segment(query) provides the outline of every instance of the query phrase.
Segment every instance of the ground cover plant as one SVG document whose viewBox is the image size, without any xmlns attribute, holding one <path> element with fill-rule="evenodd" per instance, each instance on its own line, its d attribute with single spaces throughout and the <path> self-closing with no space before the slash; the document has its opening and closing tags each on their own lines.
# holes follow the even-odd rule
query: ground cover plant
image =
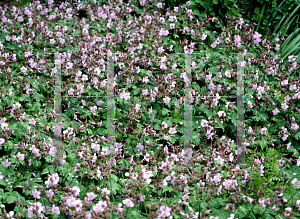
<svg viewBox="0 0 300 219">
<path fill-rule="evenodd" d="M 196 19 L 190 10 L 190 1 L 161 16 L 161 4 L 150 1 L 139 2 L 144 8 L 136 8 L 133 4 L 117 2 L 107 5 L 97 3 L 82 4 L 78 9 L 86 9 L 89 18 L 72 19 L 74 10 L 67 4 L 52 9 L 50 0 L 47 5 L 40 5 L 38 1 L 26 8 L 13 7 L 1 12 L 0 59 L 1 73 L 0 77 L 1 89 L 0 117 L 1 124 L 0 149 L 2 155 L 0 165 L 1 218 L 227 218 L 296 218 L 300 216 L 299 172 L 299 97 L 299 69 L 295 56 L 289 56 L 286 63 L 275 53 L 285 41 L 283 36 L 274 39 L 270 36 L 263 37 L 253 30 L 253 25 L 238 18 L 228 17 L 228 28 L 222 28 L 219 21 L 213 17 Z M 106 157 L 106 126 L 107 105 L 104 98 L 63 98 L 62 103 L 63 155 L 62 164 L 56 168 L 53 164 L 53 157 L 58 153 L 53 145 L 55 71 L 54 66 L 55 61 L 52 53 L 58 51 L 62 54 L 61 69 L 63 82 L 62 91 L 64 95 L 104 95 L 107 91 L 106 66 L 107 56 L 114 53 L 116 121 L 116 167 L 108 168 Z M 244 53 L 245 87 L 245 127 L 246 167 L 236 168 L 236 107 L 234 101 L 216 97 L 236 95 L 238 65 L 234 53 Z M 192 60 L 193 126 L 193 155 L 192 166 L 183 166 L 183 145 L 185 58 L 183 52 L 191 53 Z M 221 32 L 210 31 L 205 28 L 209 22 L 215 22 L 221 27 Z M 217 98 L 197 98 L 205 95 L 214 96 Z"/>
</svg>

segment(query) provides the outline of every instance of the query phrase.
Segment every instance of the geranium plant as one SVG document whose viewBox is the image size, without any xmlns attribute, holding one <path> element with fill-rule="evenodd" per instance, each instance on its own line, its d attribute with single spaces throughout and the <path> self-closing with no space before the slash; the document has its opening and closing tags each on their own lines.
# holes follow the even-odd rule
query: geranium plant
<svg viewBox="0 0 300 219">
<path fill-rule="evenodd" d="M 189 1 L 160 17 L 162 3 L 155 4 L 151 1 L 140 1 L 142 9 L 130 3 L 115 2 L 102 5 L 96 2 L 80 5 L 78 9 L 85 9 L 88 13 L 88 19 L 74 20 L 72 8 L 66 3 L 57 8 L 51 8 L 52 0 L 46 6 L 35 2 L 24 8 L 13 7 L 1 13 L 0 57 L 1 75 L 1 101 L 0 110 L 1 122 L 0 149 L 3 154 L 0 165 L 0 187 L 1 217 L 6 218 L 227 218 L 295 218 L 300 216 L 299 171 L 300 162 L 299 153 L 299 88 L 296 73 L 299 69 L 294 56 L 290 56 L 288 62 L 283 62 L 278 55 L 274 57 L 270 51 L 279 49 L 284 40 L 281 36 L 274 41 L 270 36 L 263 37 L 253 30 L 253 25 L 233 17 L 227 17 L 229 26 L 220 32 L 206 30 L 208 22 L 219 22 L 215 17 L 195 19 Z M 236 108 L 235 101 L 216 97 L 236 95 L 237 85 L 237 53 L 243 53 L 245 108 L 245 136 L 246 166 L 236 166 Z M 103 97 L 107 93 L 106 64 L 108 55 L 113 57 L 115 77 L 114 89 L 115 99 L 116 165 L 110 169 L 107 163 L 106 130 L 107 103 Z M 185 56 L 191 54 L 191 66 L 193 102 L 192 112 L 193 118 L 192 139 L 193 153 L 191 166 L 183 165 L 184 119 Z M 62 98 L 62 130 L 63 148 L 57 152 L 53 133 L 56 112 L 54 108 L 55 86 L 55 59 L 53 55 L 57 51 L 61 54 L 62 94 L 71 96 L 98 95 L 102 97 L 81 99 L 77 98 Z M 61 160 L 60 166 L 54 165 L 54 157 L 59 153 Z M 131 11 L 136 11 L 136 16 L 131 15 Z M 216 98 L 203 98 L 210 95 Z"/>
</svg>

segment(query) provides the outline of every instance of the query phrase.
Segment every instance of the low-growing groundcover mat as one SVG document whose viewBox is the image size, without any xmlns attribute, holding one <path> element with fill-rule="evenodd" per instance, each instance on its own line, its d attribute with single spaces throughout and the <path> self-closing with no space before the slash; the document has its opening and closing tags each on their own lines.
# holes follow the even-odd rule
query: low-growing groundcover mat
<svg viewBox="0 0 300 219">
<path fill-rule="evenodd" d="M 15 7 L 1 14 L 0 57 L 1 72 L 0 141 L 1 147 L 0 196 L 2 218 L 286 218 L 299 217 L 300 199 L 298 184 L 300 160 L 299 155 L 299 84 L 297 80 L 299 68 L 292 55 L 286 63 L 273 54 L 285 40 L 283 36 L 273 39 L 269 36 L 264 38 L 253 30 L 253 25 L 237 18 L 227 18 L 231 28 L 223 29 L 222 33 L 212 32 L 205 29 L 208 22 L 220 22 L 213 18 L 204 19 L 194 17 L 188 2 L 175 8 L 163 17 L 159 15 L 161 4 L 147 1 L 140 1 L 141 8 L 116 2 L 105 5 L 92 3 L 82 5 L 88 12 L 88 18 L 80 21 L 72 19 L 72 9 L 66 5 L 51 9 L 51 1 L 47 6 L 36 3 L 29 8 L 20 9 Z M 193 115 L 193 166 L 185 167 L 182 163 L 184 135 L 184 77 L 185 59 L 184 52 L 201 54 L 191 55 L 192 93 L 196 96 L 230 96 L 236 94 L 237 66 L 235 53 L 244 53 L 245 131 L 246 167 L 237 168 L 235 135 L 237 110 L 234 101 L 223 98 L 194 99 L 192 111 Z M 104 98 L 66 98 L 62 99 L 63 158 L 60 167 L 53 166 L 53 158 L 57 152 L 53 144 L 55 71 L 54 66 L 54 55 L 46 54 L 61 51 L 62 92 L 64 96 L 105 96 L 107 89 L 107 56 L 114 53 L 116 119 L 116 166 L 110 169 L 106 162 L 106 132 L 107 104 Z"/>
</svg>

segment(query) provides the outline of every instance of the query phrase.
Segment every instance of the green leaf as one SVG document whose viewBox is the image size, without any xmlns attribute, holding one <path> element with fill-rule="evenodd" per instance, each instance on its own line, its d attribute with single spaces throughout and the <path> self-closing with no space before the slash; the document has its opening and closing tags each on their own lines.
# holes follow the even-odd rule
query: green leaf
<svg viewBox="0 0 300 219">
<path fill-rule="evenodd" d="M 11 44 L 7 44 L 9 45 L 5 45 L 5 48 L 10 50 L 14 50 L 15 52 L 16 48 Z"/>
<path fill-rule="evenodd" d="M 165 186 L 164 188 L 163 186 L 163 192 L 167 192 L 166 191 L 170 192 L 174 191 L 174 188 L 169 186 Z"/>
<path fill-rule="evenodd" d="M 179 120 L 182 116 L 182 114 L 180 112 L 176 111 L 175 111 L 172 116 L 172 118 L 177 120 L 180 121 L 182 120 Z M 184 121 L 182 121 L 182 122 L 183 122 Z"/>
<path fill-rule="evenodd" d="M 140 93 L 141 88 L 136 88 L 138 89 L 134 89 L 133 93 L 134 95 L 138 95 L 139 91 Z"/>
<path fill-rule="evenodd" d="M 64 111 L 65 114 L 70 117 L 71 115 L 73 118 L 75 111 L 75 109 L 74 111 L 71 107 L 67 109 Z"/>
<path fill-rule="evenodd" d="M 70 122 L 66 121 L 62 123 L 64 124 L 63 125 L 64 129 L 68 129 L 66 128 L 70 127 Z"/>
<path fill-rule="evenodd" d="M 259 143 L 262 149 L 264 149 L 266 144 L 265 140 L 264 139 L 263 137 L 261 141 L 259 141 Z"/>
<path fill-rule="evenodd" d="M 42 175 L 50 173 L 49 172 L 48 168 L 46 168 L 44 169 L 43 170 L 41 174 Z"/>
<path fill-rule="evenodd" d="M 113 194 L 115 194 L 118 192 L 116 191 L 122 192 L 123 190 L 121 186 L 113 179 L 110 180 L 110 179 L 106 181 L 106 185 L 110 191 L 112 191 Z"/>
<path fill-rule="evenodd" d="M 34 98 L 37 102 L 41 101 L 44 102 L 45 100 L 45 99 L 44 95 L 38 94 L 40 93 L 36 93 L 34 94 Z"/>
<path fill-rule="evenodd" d="M 224 125 L 223 124 L 225 123 L 221 123 L 220 119 L 216 119 L 217 122 L 220 128 L 222 128 L 222 129 L 224 133 Z"/>
<path fill-rule="evenodd" d="M 169 135 L 168 136 L 169 143 L 170 142 L 173 144 L 175 144 L 176 140 L 176 138 Z"/>
<path fill-rule="evenodd" d="M 162 114 L 163 116 L 167 115 L 170 111 L 171 110 L 168 110 L 164 108 L 163 107 Z"/>
<path fill-rule="evenodd" d="M 297 139 L 295 140 L 299 140 L 300 136 L 300 132 L 298 132 L 294 137 Z"/>
<path fill-rule="evenodd" d="M 219 206 L 220 206 L 218 201 L 215 199 L 211 200 L 211 201 L 208 206 L 210 209 L 213 208 L 219 208 Z"/>
<path fill-rule="evenodd" d="M 126 217 L 129 218 L 135 219 L 136 218 L 142 218 L 142 215 L 136 210 L 132 210 L 128 211 L 128 213 Z"/>
<path fill-rule="evenodd" d="M 9 195 L 8 195 L 4 198 L 3 203 L 10 204 L 14 202 L 15 201 L 19 201 L 24 202 L 25 200 L 25 198 L 20 195 L 17 191 L 12 191 L 14 192 L 9 193 Z"/>
<path fill-rule="evenodd" d="M 27 131 L 22 129 L 24 128 L 18 128 L 20 129 L 16 129 L 13 133 L 13 136 L 14 134 L 17 138 L 21 138 L 25 133 Z"/>
<path fill-rule="evenodd" d="M 1 200 L 5 198 L 7 194 L 3 192 L 5 191 L 2 189 L 0 189 L 0 201 L 3 201 Z"/>
<path fill-rule="evenodd" d="M 39 102 L 35 102 L 32 106 L 32 109 L 36 115 L 38 112 L 39 114 L 41 105 Z"/>
<path fill-rule="evenodd" d="M 154 129 L 159 131 L 161 128 L 160 129 L 159 125 L 155 124 L 153 127 Z"/>
</svg>

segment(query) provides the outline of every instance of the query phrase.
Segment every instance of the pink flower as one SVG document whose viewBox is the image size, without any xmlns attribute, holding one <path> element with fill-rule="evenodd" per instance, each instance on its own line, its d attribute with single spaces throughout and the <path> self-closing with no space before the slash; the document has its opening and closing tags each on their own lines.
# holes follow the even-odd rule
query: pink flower
<svg viewBox="0 0 300 219">
<path fill-rule="evenodd" d="M 51 175 L 45 183 L 45 184 L 47 187 L 48 188 L 57 184 L 59 180 L 59 177 L 57 173 L 53 173 L 55 174 Z"/>
<path fill-rule="evenodd" d="M 219 154 L 217 158 L 214 158 L 214 159 L 217 163 L 221 165 L 222 164 L 224 163 L 224 158 L 223 160 Z"/>
<path fill-rule="evenodd" d="M 75 196 L 79 196 L 80 190 L 80 188 L 76 186 L 75 186 L 71 189 L 74 193 L 75 191 Z"/>
<path fill-rule="evenodd" d="M 264 207 L 266 207 L 264 203 L 265 201 L 265 200 L 261 198 L 261 200 L 260 198 L 258 202 L 260 203 L 260 207 L 266 208 Z"/>
<path fill-rule="evenodd" d="M 282 108 L 283 109 L 287 109 L 288 107 L 289 106 L 285 103 L 283 103 L 281 104 Z"/>
<path fill-rule="evenodd" d="M 158 48 L 158 53 L 162 53 L 164 51 L 163 47 L 159 47 L 161 48 Z"/>
<path fill-rule="evenodd" d="M 108 196 L 110 193 L 110 192 L 107 188 L 103 188 L 102 191 L 103 194 Z"/>
<path fill-rule="evenodd" d="M 100 145 L 93 143 L 92 142 L 91 147 L 92 149 L 96 151 L 99 151 L 100 149 Z"/>
<path fill-rule="evenodd" d="M 296 90 L 297 89 L 296 85 L 291 85 L 289 89 L 292 91 L 292 90 Z"/>
<path fill-rule="evenodd" d="M 266 130 L 267 132 L 267 128 L 263 128 L 260 130 L 260 134 L 264 136 L 267 135 Z"/>
<path fill-rule="evenodd" d="M 59 207 L 58 207 L 54 205 L 52 205 L 52 211 L 54 215 L 59 215 L 60 214 Z"/>
<path fill-rule="evenodd" d="M 167 97 L 163 98 L 163 99 L 165 103 L 169 103 L 171 99 L 172 98 Z"/>
<path fill-rule="evenodd" d="M 292 123 L 291 129 L 294 131 L 296 131 L 299 127 L 296 123 Z"/>
<path fill-rule="evenodd" d="M 217 77 L 221 78 L 222 77 L 222 73 L 221 72 L 217 72 Z M 219 86 L 220 86 L 220 85 L 219 84 Z M 222 86 L 221 85 L 221 87 L 222 87 Z"/>
<path fill-rule="evenodd" d="M 141 105 L 140 104 L 136 104 L 135 110 L 138 112 L 140 109 Z"/>
<path fill-rule="evenodd" d="M 142 90 L 142 95 L 147 95 L 148 94 L 148 90 Z"/>
<path fill-rule="evenodd" d="M 21 68 L 21 72 L 24 73 L 26 73 L 27 72 L 27 68 L 23 66 Z"/>
<path fill-rule="evenodd" d="M 96 195 L 92 192 L 89 193 L 88 192 L 85 198 L 85 201 L 88 203 L 92 203 L 92 201 L 98 196 Z"/>
<path fill-rule="evenodd" d="M 282 138 L 284 142 L 285 140 L 286 142 L 286 140 L 288 136 L 288 135 L 285 134 Z"/>
<path fill-rule="evenodd" d="M 28 210 L 28 217 L 30 218 L 34 216 L 35 216 L 35 212 L 40 213 L 42 212 L 43 208 L 40 202 L 35 203 L 37 202 L 33 203 L 29 209 Z"/>
<path fill-rule="evenodd" d="M 207 37 L 207 35 L 203 33 L 202 38 L 201 36 L 201 40 L 205 40 Z"/>
<path fill-rule="evenodd" d="M 69 62 L 66 64 L 66 69 L 72 69 L 73 67 L 73 63 Z"/>
<path fill-rule="evenodd" d="M 169 217 L 171 212 L 171 208 L 163 206 L 162 205 L 158 211 L 157 210 L 158 216 L 157 214 L 158 218 L 165 217 Z"/>
<path fill-rule="evenodd" d="M 54 193 L 51 189 L 49 190 L 47 190 L 46 193 L 46 197 L 50 199 L 53 197 Z"/>
<path fill-rule="evenodd" d="M 277 108 L 271 112 L 274 113 L 272 114 L 276 115 L 280 112 Z"/>
<path fill-rule="evenodd" d="M 50 155 L 54 157 L 56 155 L 57 151 L 58 150 L 54 147 L 51 147 L 49 152 L 49 156 Z"/>
<path fill-rule="evenodd" d="M 42 155 L 39 153 L 39 149 L 35 148 L 32 150 L 32 153 L 36 156 L 34 157 L 39 157 Z"/>
<path fill-rule="evenodd" d="M 226 77 L 231 78 L 231 76 L 230 71 L 226 71 L 225 74 Z"/>
<path fill-rule="evenodd" d="M 140 150 L 144 150 L 144 146 L 142 144 L 138 143 L 137 145 L 137 149 Z"/>
<path fill-rule="evenodd" d="M 291 211 L 292 213 L 292 208 L 290 207 L 289 207 L 285 208 L 284 216 L 285 215 L 286 216 L 290 216 Z"/>
<path fill-rule="evenodd" d="M 225 179 L 223 183 L 223 185 L 224 185 L 226 190 L 229 190 L 231 186 L 232 183 L 231 180 L 229 180 Z"/>
<path fill-rule="evenodd" d="M 5 140 L 6 139 L 0 138 L 0 145 L 4 144 Z"/>
<path fill-rule="evenodd" d="M 95 115 L 97 108 L 97 106 L 94 106 L 90 108 L 92 113 Z"/>
<path fill-rule="evenodd" d="M 128 207 L 134 207 L 134 203 L 128 198 L 122 201 L 122 203 L 126 205 Z"/>
<path fill-rule="evenodd" d="M 143 82 L 146 83 L 148 83 L 149 79 L 148 81 L 148 76 L 147 76 L 143 78 Z"/>
<path fill-rule="evenodd" d="M 17 155 L 17 156 L 19 159 L 21 161 L 25 159 L 25 155 L 20 153 L 19 151 Z"/>
<path fill-rule="evenodd" d="M 285 161 L 281 159 L 280 161 L 279 159 L 279 164 L 277 165 L 281 166 L 284 166 L 285 162 Z"/>
<path fill-rule="evenodd" d="M 94 212 L 97 214 L 99 214 L 104 211 L 107 206 L 107 205 L 106 201 L 99 201 L 93 208 Z"/>
<path fill-rule="evenodd" d="M 34 198 L 40 199 L 40 196 L 41 192 L 40 192 L 35 189 L 36 190 L 32 191 L 32 194 Z"/>
<path fill-rule="evenodd" d="M 101 100 L 97 102 L 97 106 L 102 106 L 100 105 L 104 102 Z"/>
<path fill-rule="evenodd" d="M 7 158 L 5 162 L 2 162 L 2 163 L 5 167 L 9 167 L 11 163 L 10 161 L 9 163 Z"/>
<path fill-rule="evenodd" d="M 293 62 L 297 59 L 294 57 L 296 57 L 298 56 L 296 56 L 292 55 L 288 56 L 289 61 L 288 59 L 289 62 Z"/>
<path fill-rule="evenodd" d="M 120 98 L 124 98 L 125 100 L 129 100 L 130 98 L 130 93 L 125 93 L 125 91 L 122 91 L 124 92 L 120 94 Z"/>
</svg>

